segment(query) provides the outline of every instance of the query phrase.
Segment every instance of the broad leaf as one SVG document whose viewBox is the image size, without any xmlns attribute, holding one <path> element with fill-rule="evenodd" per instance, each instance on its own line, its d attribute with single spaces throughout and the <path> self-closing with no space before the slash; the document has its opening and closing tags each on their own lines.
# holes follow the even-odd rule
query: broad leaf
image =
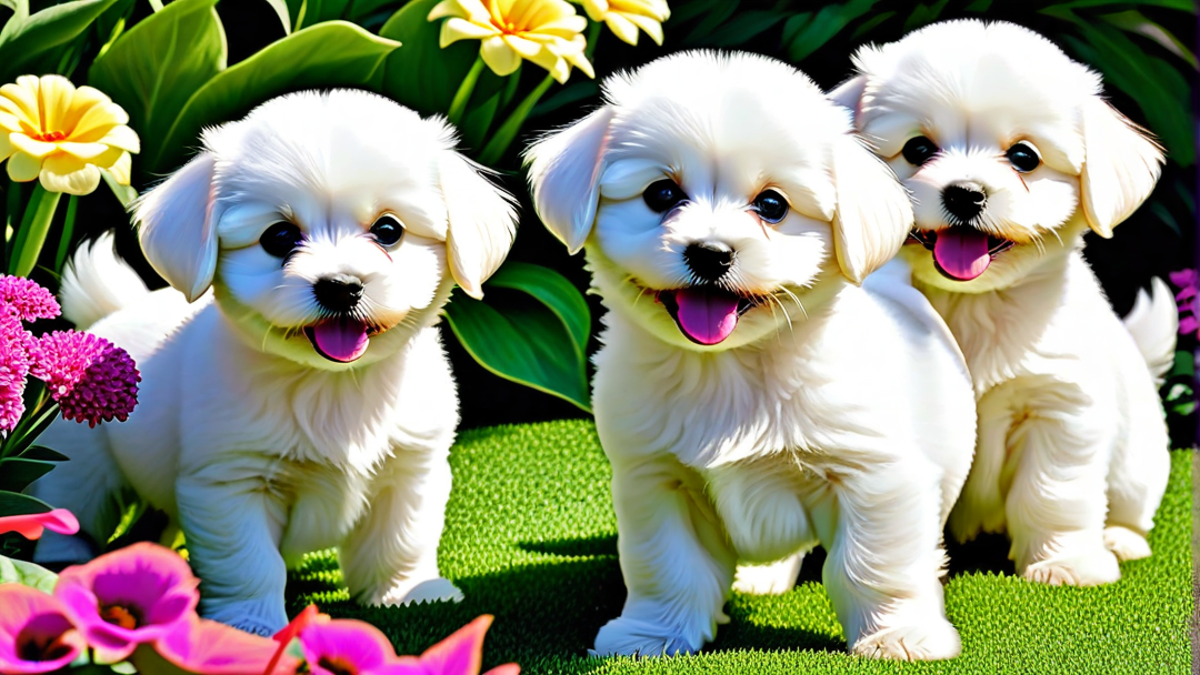
<svg viewBox="0 0 1200 675">
<path fill-rule="evenodd" d="M 33 563 L 10 558 L 0 555 L 0 584 L 9 583 L 15 583 L 31 587 L 46 593 L 52 593 L 57 582 L 57 575 L 49 570 Z"/>
<path fill-rule="evenodd" d="M 590 412 L 585 353 L 590 325 L 590 314 L 586 301 L 575 287 L 553 270 L 535 265 L 512 262 L 505 265 L 487 284 L 486 302 L 476 301 L 457 291 L 445 311 L 449 325 L 466 350 L 486 369 L 502 377 L 562 398 Z M 495 292 L 500 289 L 522 292 L 520 294 Z"/>
<path fill-rule="evenodd" d="M 262 102 L 284 93 L 311 88 L 356 87 L 378 90 L 383 79 L 383 66 L 388 55 L 400 45 L 396 42 L 373 35 L 355 25 L 340 21 L 323 23 L 301 30 L 273 43 L 249 58 L 219 73 L 193 94 L 165 136 L 145 152 L 145 165 L 149 171 L 164 172 L 174 169 L 186 158 L 186 148 L 193 147 L 202 128 L 240 117 Z"/>
<path fill-rule="evenodd" d="M 23 451 L 19 456 L 25 459 L 41 460 L 55 462 L 66 461 L 70 460 L 67 456 L 44 446 L 32 445 Z"/>
<path fill-rule="evenodd" d="M 6 516 L 44 513 L 53 509 L 50 505 L 32 496 L 9 491 L 0 490 L 0 517 Z"/>
<path fill-rule="evenodd" d="M 89 84 L 108 94 L 130 114 L 130 126 L 139 134 L 147 148 L 159 146 L 191 95 L 226 67 L 227 48 L 224 30 L 214 6 L 218 0 L 175 0 L 162 10 L 144 19 L 119 38 L 104 55 L 96 59 L 89 73 Z"/>
<path fill-rule="evenodd" d="M 19 492 L 25 489 L 30 484 L 53 469 L 56 464 L 55 462 L 23 458 L 5 458 L 0 461 L 0 490 Z"/>
<path fill-rule="evenodd" d="M 843 5 L 833 4 L 827 5 L 809 18 L 806 13 L 792 18 L 785 27 L 785 42 L 789 59 L 795 62 L 799 62 L 816 51 L 843 30 L 853 21 L 871 10 L 878 0 L 851 0 Z"/>
<path fill-rule="evenodd" d="M 287 0 L 292 29 L 297 31 L 321 22 L 345 19 L 351 0 Z"/>
<path fill-rule="evenodd" d="M 28 0 L 18 0 L 15 13 L 0 31 L 0 83 L 13 81 L 17 76 L 33 70 L 32 65 L 53 52 L 58 47 L 74 41 L 88 29 L 92 23 L 117 0 L 76 0 L 52 6 L 33 14 L 28 14 Z"/>
</svg>

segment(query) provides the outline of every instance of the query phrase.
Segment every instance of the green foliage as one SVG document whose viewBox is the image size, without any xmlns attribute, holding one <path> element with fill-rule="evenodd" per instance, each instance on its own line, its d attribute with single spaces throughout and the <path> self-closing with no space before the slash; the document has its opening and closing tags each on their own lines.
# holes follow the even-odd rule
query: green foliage
<svg viewBox="0 0 1200 675">
<path fill-rule="evenodd" d="M 62 62 L 63 49 L 72 45 L 101 14 L 117 0 L 76 0 L 56 5 L 32 14 L 29 10 L 29 0 L 15 0 L 14 13 L 0 31 L 0 83 L 7 83 L 24 73 L 44 71 L 55 72 L 57 64 Z"/>
<path fill-rule="evenodd" d="M 51 594 L 57 581 L 57 575 L 42 567 L 32 563 L 10 558 L 0 555 L 0 584 L 9 583 L 17 583 L 28 586 Z"/>
</svg>

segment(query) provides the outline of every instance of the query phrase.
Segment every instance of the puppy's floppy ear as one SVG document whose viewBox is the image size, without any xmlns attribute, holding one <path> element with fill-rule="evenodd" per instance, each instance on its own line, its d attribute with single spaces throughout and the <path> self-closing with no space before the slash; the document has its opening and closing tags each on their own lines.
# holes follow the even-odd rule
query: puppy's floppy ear
<svg viewBox="0 0 1200 675">
<path fill-rule="evenodd" d="M 574 254 L 585 244 L 595 218 L 599 195 L 599 179 L 602 173 L 604 152 L 607 146 L 609 125 L 613 116 L 612 107 L 605 106 L 567 128 L 546 137 L 531 146 L 525 153 L 535 208 L 548 229 L 568 247 L 570 253 Z"/>
<path fill-rule="evenodd" d="M 206 150 L 194 158 L 165 181 L 140 197 L 134 205 L 134 220 L 138 224 L 140 244 L 149 263 L 170 285 L 184 294 L 190 302 L 200 297 L 211 285 L 218 255 L 218 244 L 215 230 L 213 176 L 215 157 Z"/>
<path fill-rule="evenodd" d="M 481 168 L 454 151 L 447 150 L 439 162 L 439 180 L 448 215 L 447 246 L 453 277 L 463 291 L 477 300 L 483 296 L 482 284 L 498 269 L 506 257 L 514 239 L 517 220 L 511 197 L 480 174 Z"/>
<path fill-rule="evenodd" d="M 1161 172 L 1161 165 L 1164 159 L 1162 150 L 1146 133 L 1099 97 L 1091 97 L 1084 107 L 1082 118 L 1085 158 L 1081 179 L 1082 205 L 1089 226 L 1102 237 L 1110 238 L 1114 227 L 1128 217 L 1150 195 Z"/>
<path fill-rule="evenodd" d="M 838 139 L 833 149 L 833 174 L 837 197 L 837 206 L 833 221 L 837 259 L 844 275 L 859 285 L 869 274 L 892 258 L 903 244 L 913 224 L 913 214 L 909 197 L 889 167 L 868 150 L 857 136 L 848 134 Z"/>
<path fill-rule="evenodd" d="M 867 79 L 866 75 L 859 75 L 844 82 L 826 95 L 829 99 L 851 111 L 855 120 L 861 112 L 860 107 L 862 97 L 866 87 Z"/>
</svg>

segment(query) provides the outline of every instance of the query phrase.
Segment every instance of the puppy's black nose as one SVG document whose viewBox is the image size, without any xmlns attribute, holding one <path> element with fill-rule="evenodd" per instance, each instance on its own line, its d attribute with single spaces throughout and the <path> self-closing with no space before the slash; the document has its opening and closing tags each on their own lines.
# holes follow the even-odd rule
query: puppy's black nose
<svg viewBox="0 0 1200 675">
<path fill-rule="evenodd" d="M 347 274 L 337 274 L 332 276 L 319 279 L 313 286 L 313 292 L 319 304 L 326 309 L 335 312 L 346 312 L 352 310 L 361 300 L 363 293 L 363 286 L 361 281 L 358 277 Z"/>
<path fill-rule="evenodd" d="M 942 203 L 947 212 L 962 223 L 970 222 L 978 216 L 986 205 L 987 197 L 986 193 L 978 183 L 958 183 L 946 186 L 942 192 Z"/>
<path fill-rule="evenodd" d="M 731 268 L 733 260 L 733 251 L 725 245 L 713 243 L 702 242 L 690 244 L 683 253 L 684 259 L 689 268 L 699 279 L 709 282 L 715 282 L 721 279 Z"/>
</svg>

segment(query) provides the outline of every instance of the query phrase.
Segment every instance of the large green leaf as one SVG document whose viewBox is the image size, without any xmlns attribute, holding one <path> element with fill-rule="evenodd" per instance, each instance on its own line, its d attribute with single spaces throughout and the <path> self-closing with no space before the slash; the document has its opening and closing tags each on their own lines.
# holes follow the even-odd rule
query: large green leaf
<svg viewBox="0 0 1200 675">
<path fill-rule="evenodd" d="M 286 0 L 293 30 L 297 30 L 322 22 L 345 19 L 351 0 Z"/>
<path fill-rule="evenodd" d="M 303 29 L 273 43 L 249 58 L 219 73 L 193 94 L 165 135 L 159 139 L 144 139 L 143 158 L 149 171 L 168 172 L 180 164 L 188 147 L 194 147 L 201 128 L 230 120 L 245 114 L 255 106 L 275 96 L 302 89 L 334 87 L 360 87 L 375 90 L 380 88 L 387 56 L 400 45 L 394 41 L 373 35 L 350 23 L 335 20 Z"/>
<path fill-rule="evenodd" d="M 807 12 L 796 15 L 785 24 L 784 33 L 784 41 L 789 58 L 794 62 L 799 62 L 816 51 L 849 25 L 853 21 L 870 11 L 878 0 L 851 0 L 844 4 L 833 4 L 827 5 L 814 14 Z"/>
<path fill-rule="evenodd" d="M 160 11 L 144 19 L 120 37 L 104 55 L 96 59 L 89 73 L 89 84 L 108 94 L 129 113 L 131 126 L 138 132 L 146 146 L 158 147 L 193 93 L 226 67 L 227 48 L 224 30 L 214 7 L 218 0 L 176 0 Z"/>
<path fill-rule="evenodd" d="M 585 299 L 569 281 L 553 270 L 525 263 L 509 262 L 486 283 L 487 289 L 507 289 L 521 294 L 488 292 L 486 302 L 474 300 L 457 291 L 445 311 L 449 325 L 466 350 L 486 369 L 502 377 L 562 398 L 589 412 L 590 402 L 586 372 L 586 348 L 590 325 L 590 313 Z"/>
<path fill-rule="evenodd" d="M 0 584 L 9 583 L 16 583 L 34 588 L 51 594 L 57 582 L 57 575 L 49 570 L 33 563 L 17 560 L 0 555 Z"/>
<path fill-rule="evenodd" d="M 30 15 L 28 0 L 17 0 L 15 12 L 0 32 L 0 83 L 12 81 L 18 76 L 35 69 L 34 64 L 40 64 L 44 57 L 52 56 L 57 48 L 73 41 L 85 32 L 100 15 L 117 0 L 76 0 L 52 6 Z"/>
<path fill-rule="evenodd" d="M 50 511 L 52 507 L 48 504 L 31 496 L 10 491 L 0 490 L 0 517 L 14 515 L 21 515 L 43 513 Z"/>
<path fill-rule="evenodd" d="M 28 485 L 53 469 L 56 463 L 54 462 L 22 458 L 6 458 L 0 460 L 0 490 L 6 490 L 14 492 L 19 492 L 25 489 Z"/>
</svg>

